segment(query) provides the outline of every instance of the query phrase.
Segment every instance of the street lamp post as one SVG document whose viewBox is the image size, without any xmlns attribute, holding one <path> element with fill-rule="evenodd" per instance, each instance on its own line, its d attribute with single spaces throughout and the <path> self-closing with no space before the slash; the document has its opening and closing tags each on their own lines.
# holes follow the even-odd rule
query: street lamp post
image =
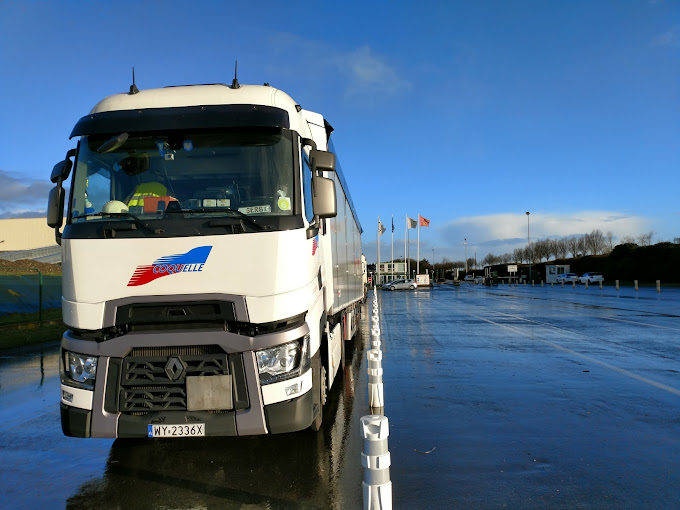
<svg viewBox="0 0 680 510">
<path fill-rule="evenodd" d="M 532 254 L 531 256 L 530 241 L 530 226 L 529 222 L 530 212 L 528 211 L 526 212 L 527 218 L 527 234 L 528 244 L 527 253 L 529 260 L 529 280 L 532 281 L 531 276 L 531 266 L 532 260 L 531 261 Z"/>
<path fill-rule="evenodd" d="M 467 264 L 467 240 L 465 237 L 464 241 L 465 249 L 465 272 L 467 276 L 468 267 Z"/>
</svg>

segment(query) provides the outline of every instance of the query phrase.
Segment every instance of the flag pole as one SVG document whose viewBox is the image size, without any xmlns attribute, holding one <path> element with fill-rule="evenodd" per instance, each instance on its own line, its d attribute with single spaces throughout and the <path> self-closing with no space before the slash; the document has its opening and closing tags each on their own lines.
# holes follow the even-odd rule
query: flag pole
<svg viewBox="0 0 680 510">
<path fill-rule="evenodd" d="M 405 227 L 404 249 L 404 264 L 405 264 L 404 268 L 406 272 L 408 272 L 407 265 L 407 260 L 406 255 L 407 257 L 407 251 L 406 246 L 407 248 L 408 227 L 408 216 L 406 216 Z M 408 279 L 408 274 L 406 276 Z"/>
<path fill-rule="evenodd" d="M 420 258 L 419 253 L 419 240 L 420 220 L 420 214 L 418 217 L 417 237 L 417 270 L 416 275 L 420 275 L 419 268 L 419 262 Z"/>
<path fill-rule="evenodd" d="M 392 217 L 392 223 L 391 244 L 391 253 L 392 275 L 392 279 L 394 279 L 394 223 L 393 214 Z"/>
<path fill-rule="evenodd" d="M 380 219 L 380 217 L 378 222 L 377 239 L 377 268 L 378 280 L 377 284 L 381 284 L 380 277 L 381 273 L 380 272 L 380 239 L 381 235 L 380 228 L 381 224 Z"/>
</svg>

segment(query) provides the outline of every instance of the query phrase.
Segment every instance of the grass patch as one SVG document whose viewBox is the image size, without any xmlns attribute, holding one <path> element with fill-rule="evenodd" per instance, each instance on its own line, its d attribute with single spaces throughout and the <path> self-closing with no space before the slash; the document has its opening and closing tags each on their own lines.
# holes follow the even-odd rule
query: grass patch
<svg viewBox="0 0 680 510">
<path fill-rule="evenodd" d="M 28 313 L 13 313 L 0 316 L 0 328 L 8 327 L 12 326 L 19 327 L 26 324 L 39 322 L 40 318 L 40 314 L 37 312 L 32 312 Z M 61 321 L 62 316 L 62 312 L 61 308 L 53 308 L 49 309 L 42 310 L 42 321 L 53 321 L 57 320 Z"/>
<path fill-rule="evenodd" d="M 21 329 L 16 327 L 0 330 L 0 350 L 3 350 L 48 342 L 60 342 L 64 332 L 67 328 L 60 320 L 52 324 L 46 324 L 42 326 L 32 327 L 25 327 L 29 325 L 22 325 Z"/>
</svg>

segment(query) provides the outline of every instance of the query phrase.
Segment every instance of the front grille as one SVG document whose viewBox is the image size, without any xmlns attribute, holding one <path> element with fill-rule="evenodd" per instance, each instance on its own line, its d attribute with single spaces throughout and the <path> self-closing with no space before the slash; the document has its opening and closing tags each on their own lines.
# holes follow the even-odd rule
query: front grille
<svg viewBox="0 0 680 510">
<path fill-rule="evenodd" d="M 177 410 L 181 411 L 186 410 L 186 392 L 184 387 L 175 387 L 141 388 L 122 389 L 121 394 L 122 412 L 133 414 L 145 414 L 152 411 L 168 411 Z"/>
<path fill-rule="evenodd" d="M 156 411 L 187 410 L 186 376 L 204 376 L 229 375 L 228 355 L 217 346 L 195 346 L 193 347 L 166 347 L 158 348 L 146 347 L 134 349 L 122 362 L 119 399 L 119 412 L 137 414 Z"/>
</svg>

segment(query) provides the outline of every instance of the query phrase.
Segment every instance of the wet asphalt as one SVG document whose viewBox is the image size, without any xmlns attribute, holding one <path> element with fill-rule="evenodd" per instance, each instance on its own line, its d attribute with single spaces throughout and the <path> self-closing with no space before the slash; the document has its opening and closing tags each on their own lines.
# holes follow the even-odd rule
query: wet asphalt
<svg viewBox="0 0 680 510">
<path fill-rule="evenodd" d="M 641 509 L 680 509 L 680 289 L 620 289 L 464 285 L 436 287 L 430 290 L 379 292 L 383 355 L 385 414 L 389 418 L 394 508 Z M 364 313 L 362 333 L 347 350 L 347 363 L 324 408 L 324 430 L 264 437 L 180 439 L 130 441 L 66 438 L 60 433 L 57 346 L 30 353 L 0 353 L 0 503 L 3 508 L 138 508 L 161 509 L 200 508 L 362 508 L 359 418 L 368 413 L 365 355 L 369 313 Z"/>
</svg>

